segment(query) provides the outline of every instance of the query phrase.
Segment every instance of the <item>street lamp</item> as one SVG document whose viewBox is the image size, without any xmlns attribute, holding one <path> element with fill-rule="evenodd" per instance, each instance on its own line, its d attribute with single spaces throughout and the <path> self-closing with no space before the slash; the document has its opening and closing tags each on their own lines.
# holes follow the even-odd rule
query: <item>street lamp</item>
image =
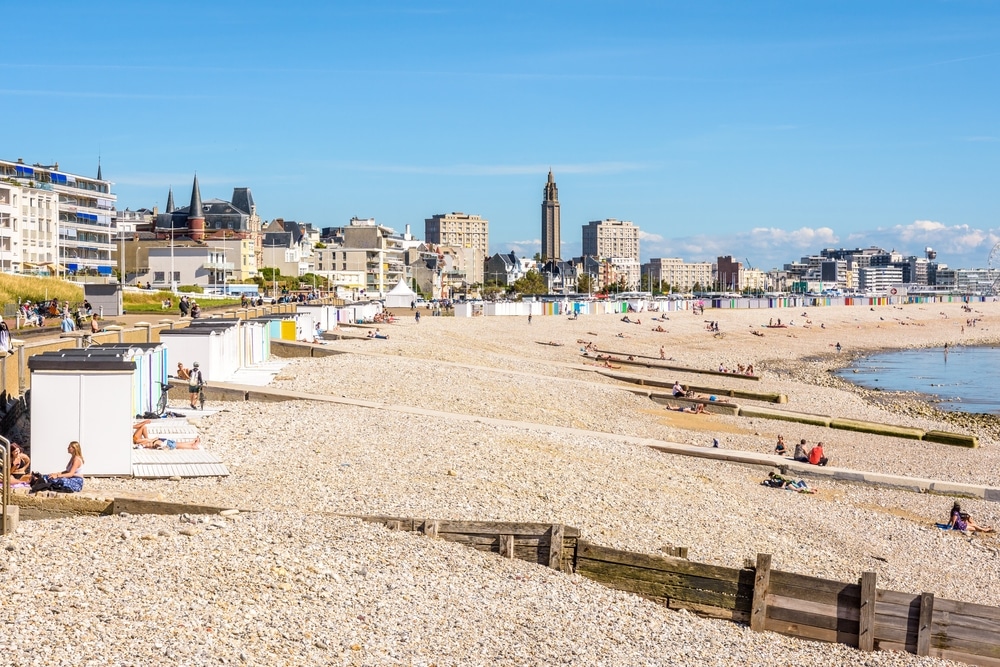
<svg viewBox="0 0 1000 667">
<path fill-rule="evenodd" d="M 136 281 L 138 284 L 139 266 L 139 262 L 138 258 L 141 247 L 137 245 L 136 250 L 136 254 L 135 267 L 134 265 L 136 276 L 135 275 Z M 126 281 L 124 280 L 128 277 L 123 274 L 123 286 Z"/>
</svg>

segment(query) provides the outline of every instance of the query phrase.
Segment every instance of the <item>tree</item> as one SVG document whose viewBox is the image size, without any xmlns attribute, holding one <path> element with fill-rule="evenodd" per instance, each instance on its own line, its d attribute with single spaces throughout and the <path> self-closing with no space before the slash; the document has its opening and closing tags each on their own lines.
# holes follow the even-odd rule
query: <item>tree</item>
<svg viewBox="0 0 1000 667">
<path fill-rule="evenodd" d="M 539 273 L 534 270 L 530 270 L 522 277 L 515 281 L 513 285 L 514 291 L 520 294 L 548 294 L 548 287 L 546 279 Z"/>
<path fill-rule="evenodd" d="M 590 274 L 583 273 L 579 275 L 577 282 L 577 292 L 581 294 L 586 294 L 591 292 L 594 283 L 593 278 Z"/>
</svg>

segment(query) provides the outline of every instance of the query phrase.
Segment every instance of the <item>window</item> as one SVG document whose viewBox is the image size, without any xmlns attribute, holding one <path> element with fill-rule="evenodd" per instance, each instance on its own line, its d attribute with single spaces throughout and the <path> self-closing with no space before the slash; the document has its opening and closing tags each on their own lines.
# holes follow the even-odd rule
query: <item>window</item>
<svg viewBox="0 0 1000 667">
<path fill-rule="evenodd" d="M 161 283 L 165 281 L 165 272 L 161 271 L 154 271 L 154 282 Z"/>
</svg>

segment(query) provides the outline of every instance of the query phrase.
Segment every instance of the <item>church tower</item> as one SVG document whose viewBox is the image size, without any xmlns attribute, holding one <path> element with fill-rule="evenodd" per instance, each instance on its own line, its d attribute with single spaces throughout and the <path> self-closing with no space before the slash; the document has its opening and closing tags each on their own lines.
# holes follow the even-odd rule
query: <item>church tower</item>
<svg viewBox="0 0 1000 667">
<path fill-rule="evenodd" d="M 190 205 L 189 205 L 187 222 L 190 236 L 194 241 L 203 241 L 205 234 L 205 219 L 202 207 L 202 203 L 199 184 L 197 175 L 195 175 L 193 185 Z"/>
<path fill-rule="evenodd" d="M 547 183 L 544 189 L 541 220 L 541 257 L 543 261 L 560 259 L 560 205 L 558 199 L 558 190 L 550 168 Z"/>
</svg>

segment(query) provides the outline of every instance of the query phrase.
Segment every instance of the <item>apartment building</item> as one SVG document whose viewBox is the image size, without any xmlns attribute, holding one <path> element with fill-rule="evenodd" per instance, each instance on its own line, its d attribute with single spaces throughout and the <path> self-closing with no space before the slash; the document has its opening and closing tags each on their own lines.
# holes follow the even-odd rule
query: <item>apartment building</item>
<svg viewBox="0 0 1000 667">
<path fill-rule="evenodd" d="M 0 267 L 7 271 L 46 270 L 53 273 L 76 272 L 111 275 L 114 265 L 112 254 L 114 247 L 112 220 L 117 196 L 111 193 L 112 183 L 103 179 L 99 165 L 96 179 L 61 171 L 58 165 L 27 165 L 20 159 L 16 161 L 0 160 L 0 254 Z"/>
<path fill-rule="evenodd" d="M 700 262 L 688 263 L 679 258 L 654 258 L 642 266 L 642 272 L 649 275 L 654 285 L 661 284 L 664 290 L 669 289 L 681 292 L 691 292 L 697 289 L 709 289 L 713 281 L 712 277 L 713 271 L 711 262 Z"/>
<path fill-rule="evenodd" d="M 639 262 L 639 228 L 629 221 L 621 221 L 614 219 L 606 219 L 598 221 L 592 221 L 582 227 L 582 255 L 587 256 L 594 256 L 600 258 L 631 258 Z"/>
<path fill-rule="evenodd" d="M 484 281 L 484 263 L 489 251 L 489 221 L 478 215 L 468 215 L 461 212 L 454 212 L 447 214 L 439 214 L 425 219 L 425 242 L 434 245 L 449 246 L 457 248 L 467 248 L 473 250 L 473 263 L 468 269 L 468 283 L 479 283 Z"/>
</svg>

